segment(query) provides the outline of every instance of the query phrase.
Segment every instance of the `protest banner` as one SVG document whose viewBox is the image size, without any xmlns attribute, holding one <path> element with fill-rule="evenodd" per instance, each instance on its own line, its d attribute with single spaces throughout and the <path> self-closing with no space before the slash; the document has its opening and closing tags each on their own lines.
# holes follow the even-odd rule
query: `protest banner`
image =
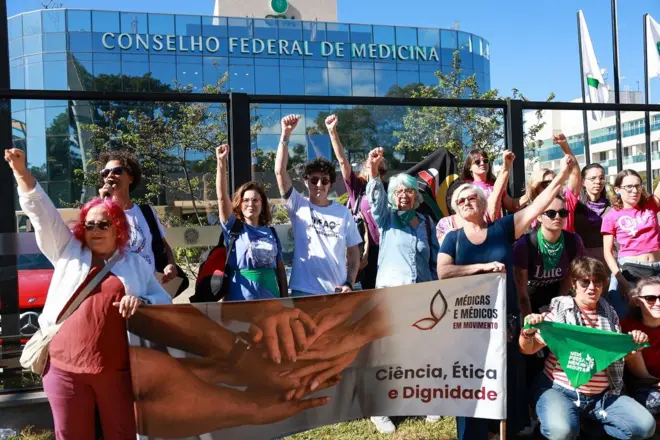
<svg viewBox="0 0 660 440">
<path fill-rule="evenodd" d="M 476 276 L 344 294 L 260 301 L 143 307 L 129 322 L 131 367 L 139 434 L 144 438 L 259 439 L 277 438 L 324 425 L 376 415 L 401 416 L 430 415 L 465 416 L 501 420 L 506 418 L 506 287 L 504 274 L 486 274 Z M 306 327 L 308 342 L 307 350 L 297 353 L 295 363 L 287 357 L 286 349 Z"/>
</svg>

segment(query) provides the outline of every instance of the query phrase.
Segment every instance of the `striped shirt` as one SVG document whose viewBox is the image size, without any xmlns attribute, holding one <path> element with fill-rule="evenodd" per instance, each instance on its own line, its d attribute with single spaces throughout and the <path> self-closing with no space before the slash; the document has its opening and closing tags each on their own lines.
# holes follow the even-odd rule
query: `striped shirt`
<svg viewBox="0 0 660 440">
<path fill-rule="evenodd" d="M 545 362 L 544 373 L 555 383 L 567 389 L 575 391 L 575 389 L 571 384 L 561 366 L 556 356 L 551 352 Z M 588 382 L 577 389 L 577 392 L 587 395 L 597 395 L 607 390 L 610 386 L 606 371 L 601 371 L 593 376 Z M 601 328 L 598 317 L 597 310 L 585 309 L 581 309 L 582 315 L 588 317 L 583 320 L 586 326 L 593 328 Z M 544 318 L 545 321 L 551 322 L 555 321 L 554 311 L 552 309 Z M 544 345 L 546 345 L 542 338 L 539 330 L 536 334 L 537 341 Z"/>
</svg>

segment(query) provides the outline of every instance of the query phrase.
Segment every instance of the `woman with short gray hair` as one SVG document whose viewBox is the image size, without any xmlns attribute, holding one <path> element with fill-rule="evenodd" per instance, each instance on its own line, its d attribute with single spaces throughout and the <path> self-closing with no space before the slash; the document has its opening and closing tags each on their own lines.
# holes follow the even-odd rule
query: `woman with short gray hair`
<svg viewBox="0 0 660 440">
<path fill-rule="evenodd" d="M 390 178 L 388 188 L 386 193 L 379 174 L 379 166 L 383 159 L 383 148 L 376 148 L 369 153 L 368 160 L 370 176 L 366 189 L 367 199 L 371 207 L 371 211 L 380 233 L 380 249 L 376 282 L 376 288 L 399 286 L 437 280 L 437 256 L 439 245 L 434 232 L 434 224 L 429 216 L 416 212 L 422 201 L 416 177 L 405 174 L 399 174 Z M 396 430 L 389 417 L 372 417 L 371 419 L 381 433 L 391 433 Z M 438 416 L 428 416 L 426 421 L 433 422 L 439 420 Z"/>
<path fill-rule="evenodd" d="M 562 159 L 560 172 L 531 205 L 513 214 L 505 216 L 488 225 L 485 219 L 486 205 L 483 193 L 471 185 L 464 185 L 457 189 L 452 198 L 452 205 L 464 221 L 463 228 L 446 234 L 438 255 L 438 278 L 443 279 L 467 276 L 482 273 L 507 272 L 507 320 L 511 334 L 517 333 L 520 327 L 518 305 L 512 269 L 513 265 L 513 255 L 512 250 L 514 241 L 524 234 L 534 220 L 546 210 L 570 175 L 573 160 L 568 155 Z M 524 370 L 517 365 L 522 363 L 516 346 L 510 344 L 507 371 L 508 395 L 522 396 L 525 388 Z M 488 420 L 462 417 L 457 417 L 458 439 L 487 440 Z M 526 407 L 524 398 L 509 399 L 507 411 L 509 418 L 508 427 L 513 434 L 525 427 Z M 509 171 L 516 157 L 510 152 L 504 152 L 504 168 Z M 523 404 L 512 406 L 514 402 Z"/>
</svg>

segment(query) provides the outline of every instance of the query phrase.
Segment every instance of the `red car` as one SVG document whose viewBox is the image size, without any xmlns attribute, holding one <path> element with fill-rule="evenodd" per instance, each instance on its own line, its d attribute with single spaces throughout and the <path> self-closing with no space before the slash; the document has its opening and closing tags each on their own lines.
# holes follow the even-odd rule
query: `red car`
<svg viewBox="0 0 660 440">
<path fill-rule="evenodd" d="M 18 282 L 19 298 L 20 320 L 20 335 L 26 340 L 36 332 L 39 328 L 38 318 L 42 311 L 46 300 L 48 290 L 53 273 L 53 267 L 47 258 L 41 254 L 18 255 Z"/>
</svg>

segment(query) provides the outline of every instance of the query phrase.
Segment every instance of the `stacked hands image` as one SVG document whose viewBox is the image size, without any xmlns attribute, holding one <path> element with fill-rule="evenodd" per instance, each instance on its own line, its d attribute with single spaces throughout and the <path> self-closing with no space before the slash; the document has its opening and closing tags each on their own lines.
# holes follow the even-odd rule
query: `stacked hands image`
<svg viewBox="0 0 660 440">
<path fill-rule="evenodd" d="M 139 433 L 153 437 L 180 438 L 237 426 L 275 423 L 289 418 L 305 410 L 325 405 L 330 401 L 322 391 L 339 384 L 343 371 L 352 364 L 362 347 L 391 333 L 382 305 L 378 305 L 378 293 L 370 292 L 335 296 L 310 297 L 295 299 L 295 307 L 288 307 L 292 300 L 268 300 L 256 302 L 225 303 L 220 306 L 222 323 L 249 323 L 248 333 L 232 333 L 205 315 L 202 310 L 190 305 L 158 306 L 139 309 L 128 323 L 130 332 L 153 343 L 178 349 L 199 356 L 195 358 L 175 358 L 154 349 L 130 346 L 131 367 Z M 195 411 L 189 410 L 194 401 Z"/>
</svg>

